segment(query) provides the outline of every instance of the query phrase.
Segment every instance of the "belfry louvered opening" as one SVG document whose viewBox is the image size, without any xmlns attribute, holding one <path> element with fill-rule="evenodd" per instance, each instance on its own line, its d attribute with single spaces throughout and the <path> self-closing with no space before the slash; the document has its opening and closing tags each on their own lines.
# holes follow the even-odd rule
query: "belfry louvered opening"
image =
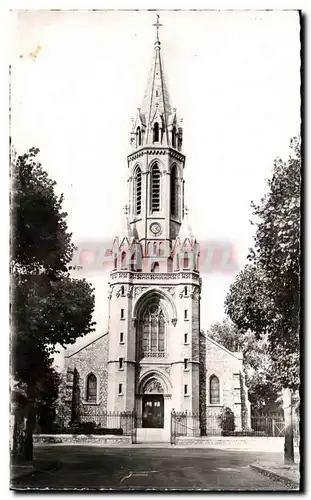
<svg viewBox="0 0 311 500">
<path fill-rule="evenodd" d="M 135 197 L 134 201 L 135 211 L 135 215 L 140 215 L 141 213 L 141 204 L 142 184 L 142 178 L 141 171 L 140 167 L 137 167 L 135 173 L 135 178 L 134 197 Z"/>
<path fill-rule="evenodd" d="M 156 212 L 160 211 L 160 171 L 159 167 L 156 163 L 152 168 L 151 175 L 151 210 L 152 212 Z"/>
</svg>

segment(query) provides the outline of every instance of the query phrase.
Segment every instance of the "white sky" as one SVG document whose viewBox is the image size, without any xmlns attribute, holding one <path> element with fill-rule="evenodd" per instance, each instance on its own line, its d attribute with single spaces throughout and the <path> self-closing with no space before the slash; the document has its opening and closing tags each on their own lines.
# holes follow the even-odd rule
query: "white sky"
<svg viewBox="0 0 311 500">
<path fill-rule="evenodd" d="M 199 11 L 160 12 L 162 53 L 171 102 L 183 119 L 184 137 L 183 152 L 187 155 L 185 171 L 185 199 L 190 211 L 189 216 L 198 241 L 216 241 L 233 244 L 239 268 L 232 274 L 211 273 L 203 274 L 201 326 L 204 330 L 212 323 L 223 318 L 224 299 L 237 271 L 244 266 L 248 249 L 252 244 L 253 229 L 249 222 L 251 218 L 250 200 L 259 201 L 265 191 L 265 180 L 270 174 L 275 156 L 287 157 L 290 137 L 298 134 L 300 125 L 300 49 L 298 13 L 287 11 Z M 40 159 L 51 177 L 57 181 L 57 190 L 64 193 L 69 227 L 75 241 L 113 238 L 119 226 L 123 206 L 127 201 L 127 155 L 129 151 L 130 120 L 141 103 L 153 52 L 155 12 L 134 12 L 37 12 L 16 13 L 13 53 L 11 57 L 12 71 L 12 139 L 19 152 L 35 145 L 41 150 Z M 85 276 L 96 286 L 96 335 L 107 328 L 107 275 L 103 273 L 96 276 Z M 27 56 L 39 45 L 41 49 L 35 63 Z"/>
</svg>

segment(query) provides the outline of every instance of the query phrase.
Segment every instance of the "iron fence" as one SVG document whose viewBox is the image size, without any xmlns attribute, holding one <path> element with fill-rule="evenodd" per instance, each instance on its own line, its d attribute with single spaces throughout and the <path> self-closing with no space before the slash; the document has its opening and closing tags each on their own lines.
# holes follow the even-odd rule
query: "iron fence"
<svg viewBox="0 0 311 500">
<path fill-rule="evenodd" d="M 251 417 L 251 428 L 255 435 L 263 435 L 271 437 L 283 437 L 285 434 L 285 425 L 284 416 L 277 414 L 273 415 L 255 415 Z M 295 415 L 293 418 L 293 427 L 294 443 L 298 445 L 300 437 L 299 418 Z"/>
<path fill-rule="evenodd" d="M 104 411 L 97 408 L 92 409 L 88 408 L 87 411 L 80 411 L 78 418 L 78 424 L 85 426 L 86 423 L 90 424 L 91 428 L 93 424 L 93 426 L 101 429 L 122 429 L 122 435 L 132 435 L 133 430 L 134 426 L 134 416 L 133 412 Z"/>
<path fill-rule="evenodd" d="M 194 414 L 186 412 L 173 412 L 171 414 L 171 441 L 173 445 L 176 441 L 176 437 L 183 436 L 226 436 L 272 437 L 281 437 L 285 435 L 285 425 L 283 415 L 256 415 L 251 417 L 250 422 L 250 426 L 242 425 L 242 418 L 235 416 L 231 422 L 221 421 L 219 413 L 211 412 L 206 412 L 204 415 Z M 294 445 L 298 445 L 300 436 L 299 429 L 299 419 L 294 415 L 293 422 Z"/>
<path fill-rule="evenodd" d="M 186 412 L 177 412 L 173 411 L 171 414 L 171 443 L 175 445 L 176 437 L 181 436 L 189 436 L 193 437 L 200 436 L 201 434 L 200 418 L 199 414 L 195 414 Z"/>
</svg>

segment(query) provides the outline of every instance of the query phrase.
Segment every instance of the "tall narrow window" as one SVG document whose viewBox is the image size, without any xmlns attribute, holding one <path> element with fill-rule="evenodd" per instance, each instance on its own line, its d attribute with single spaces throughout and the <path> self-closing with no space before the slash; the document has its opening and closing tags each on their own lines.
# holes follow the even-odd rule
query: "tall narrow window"
<svg viewBox="0 0 311 500">
<path fill-rule="evenodd" d="M 153 244 L 153 255 L 156 256 L 157 254 L 157 244 L 155 241 Z"/>
<path fill-rule="evenodd" d="M 184 395 L 188 395 L 188 386 L 186 383 L 184 386 Z"/>
<path fill-rule="evenodd" d="M 219 404 L 220 402 L 220 389 L 219 380 L 217 376 L 213 375 L 210 378 L 210 404 Z"/>
<path fill-rule="evenodd" d="M 124 332 L 120 332 L 120 343 L 123 343 L 124 341 Z"/>
<path fill-rule="evenodd" d="M 127 254 L 124 250 L 121 255 L 121 267 L 122 269 L 126 269 L 127 267 Z"/>
<path fill-rule="evenodd" d="M 184 254 L 183 265 L 184 269 L 188 269 L 189 267 L 190 259 L 189 261 L 189 256 L 187 252 L 184 252 Z"/>
<path fill-rule="evenodd" d="M 89 374 L 87 378 L 86 391 L 86 401 L 89 402 L 96 402 L 97 400 L 97 380 L 95 375 L 91 373 L 92 374 Z"/>
<path fill-rule="evenodd" d="M 142 176 L 140 167 L 137 167 L 135 172 L 134 183 L 134 198 L 135 214 L 137 215 L 141 214 L 141 203 L 142 183 Z"/>
<path fill-rule="evenodd" d="M 142 145 L 142 132 L 140 128 L 141 127 L 138 127 L 136 133 L 136 137 L 137 147 Z"/>
<path fill-rule="evenodd" d="M 119 358 L 119 369 L 122 370 L 123 368 L 123 358 Z"/>
<path fill-rule="evenodd" d="M 188 318 L 188 310 L 184 310 L 184 319 L 187 320 Z"/>
<path fill-rule="evenodd" d="M 114 254 L 114 269 L 117 269 L 117 254 Z"/>
<path fill-rule="evenodd" d="M 171 216 L 175 218 L 179 217 L 178 216 L 178 186 L 177 169 L 176 165 L 173 165 L 171 170 L 170 183 L 170 206 Z"/>
<path fill-rule="evenodd" d="M 159 142 L 159 126 L 158 122 L 156 122 L 154 123 L 153 132 L 153 142 Z"/>
<path fill-rule="evenodd" d="M 151 208 L 152 212 L 159 212 L 160 210 L 160 171 L 158 166 L 157 164 L 153 166 L 151 174 Z"/>
<path fill-rule="evenodd" d="M 186 285 L 184 291 L 185 296 L 188 296 L 188 289 Z"/>
<path fill-rule="evenodd" d="M 185 333 L 184 336 L 184 344 L 187 344 L 188 342 L 188 333 Z"/>
<path fill-rule="evenodd" d="M 121 309 L 121 316 L 120 314 L 121 319 L 124 319 L 124 309 Z"/>
<path fill-rule="evenodd" d="M 188 368 L 188 359 L 185 358 L 184 361 L 184 370 L 187 370 Z"/>
<path fill-rule="evenodd" d="M 120 382 L 118 389 L 118 392 L 120 396 L 122 393 L 122 385 Z"/>
<path fill-rule="evenodd" d="M 175 148 L 176 148 L 176 127 L 174 126 L 172 130 L 172 147 Z"/>
<path fill-rule="evenodd" d="M 121 296 L 124 296 L 125 294 L 125 290 L 123 284 L 121 287 Z"/>
</svg>

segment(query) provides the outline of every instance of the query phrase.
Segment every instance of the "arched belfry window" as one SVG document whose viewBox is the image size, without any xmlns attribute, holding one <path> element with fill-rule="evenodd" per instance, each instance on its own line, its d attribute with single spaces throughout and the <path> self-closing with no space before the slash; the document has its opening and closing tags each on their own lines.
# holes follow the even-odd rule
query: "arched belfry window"
<svg viewBox="0 0 311 500">
<path fill-rule="evenodd" d="M 160 170 L 157 164 L 156 164 L 152 167 L 151 176 L 151 210 L 152 212 L 156 212 L 160 211 Z"/>
<path fill-rule="evenodd" d="M 213 374 L 210 378 L 210 404 L 219 404 L 220 402 L 220 386 L 218 377 L 214 375 Z"/>
<path fill-rule="evenodd" d="M 159 126 L 158 122 L 156 122 L 154 123 L 153 132 L 153 142 L 159 142 Z"/>
<path fill-rule="evenodd" d="M 165 317 L 162 309 L 160 305 L 156 303 L 151 303 L 146 309 L 143 314 L 141 326 L 142 330 L 141 332 L 142 336 L 142 357 L 164 357 L 165 349 Z"/>
<path fill-rule="evenodd" d="M 96 376 L 92 373 L 90 373 L 87 378 L 86 385 L 86 401 L 89 402 L 96 402 L 97 400 L 97 380 Z"/>
<path fill-rule="evenodd" d="M 176 127 L 174 126 L 172 130 L 172 147 L 175 148 L 176 148 Z"/>
<path fill-rule="evenodd" d="M 142 176 L 140 167 L 137 167 L 135 171 L 134 184 L 134 199 L 135 215 L 140 215 L 141 213 L 141 204 L 142 184 Z"/>
<path fill-rule="evenodd" d="M 178 218 L 178 183 L 177 166 L 173 165 L 171 170 L 170 183 L 171 187 L 170 191 L 171 199 L 170 197 L 171 212 L 171 216 L 175 218 Z"/>
<path fill-rule="evenodd" d="M 136 145 L 137 147 L 142 145 L 142 132 L 140 128 L 141 127 L 137 127 L 136 134 Z"/>
</svg>

